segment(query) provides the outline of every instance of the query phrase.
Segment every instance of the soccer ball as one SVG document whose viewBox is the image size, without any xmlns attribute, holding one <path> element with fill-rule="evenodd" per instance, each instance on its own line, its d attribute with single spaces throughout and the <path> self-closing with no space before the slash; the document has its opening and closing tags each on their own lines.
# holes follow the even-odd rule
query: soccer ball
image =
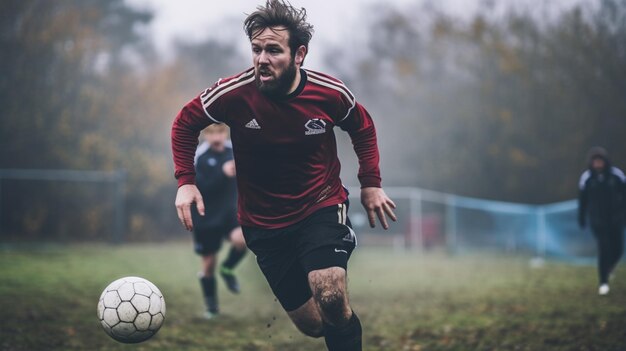
<svg viewBox="0 0 626 351">
<path fill-rule="evenodd" d="M 162 294 L 158 288 L 148 280 L 138 277 L 125 277 L 114 281 L 105 288 L 100 297 L 97 307 L 97 315 L 105 332 L 114 339 L 123 343 L 138 343 L 149 339 L 159 330 L 163 323 L 166 311 L 166 305 Z"/>
</svg>

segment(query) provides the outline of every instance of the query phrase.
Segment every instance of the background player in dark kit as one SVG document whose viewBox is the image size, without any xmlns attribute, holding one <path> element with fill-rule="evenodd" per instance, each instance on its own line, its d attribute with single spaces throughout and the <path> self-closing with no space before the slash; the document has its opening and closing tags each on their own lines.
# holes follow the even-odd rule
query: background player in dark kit
<svg viewBox="0 0 626 351">
<path fill-rule="evenodd" d="M 579 212 L 578 218 L 581 228 L 585 227 L 588 219 L 598 245 L 598 251 L 599 295 L 605 295 L 609 293 L 609 276 L 621 259 L 623 248 L 623 235 L 626 206 L 626 180 L 622 171 L 612 166 L 605 148 L 595 147 L 588 152 L 588 168 L 581 176 L 579 186 Z"/>
<path fill-rule="evenodd" d="M 213 318 L 219 311 L 215 273 L 217 254 L 224 239 L 229 240 L 232 245 L 227 258 L 220 267 L 220 274 L 224 279 L 229 290 L 235 293 L 239 293 L 239 285 L 233 270 L 245 255 L 246 249 L 242 231 L 236 217 L 236 199 L 237 195 L 235 177 L 235 165 L 233 159 L 232 148 L 226 145 L 228 137 L 228 126 L 221 124 L 215 124 L 206 128 L 203 133 L 208 148 L 198 154 L 195 162 L 196 176 L 196 184 L 203 198 L 206 215 L 201 217 L 194 206 L 191 213 L 194 223 L 194 248 L 196 253 L 202 256 L 202 270 L 199 275 L 200 282 L 207 310 L 205 314 L 206 318 Z"/>
<path fill-rule="evenodd" d="M 382 190 L 375 128 L 368 113 L 341 81 L 327 75 L 302 68 L 312 34 L 312 27 L 306 21 L 306 12 L 282 1 L 271 0 L 245 19 L 244 28 L 251 42 L 254 67 L 232 77 L 221 80 L 188 103 L 177 116 L 172 127 L 172 148 L 179 187 L 176 200 L 178 215 L 184 226 L 191 230 L 194 226 L 189 210 L 195 202 L 201 215 L 205 212 L 202 206 L 202 196 L 195 187 L 192 163 L 198 132 L 211 123 L 225 123 L 230 126 L 237 169 L 238 201 L 238 215 L 248 246 L 257 256 L 257 261 L 276 296 L 296 326 L 305 334 L 314 337 L 324 337 L 329 350 L 361 350 L 361 324 L 348 302 L 346 272 L 348 259 L 357 241 L 347 217 L 347 193 L 339 179 L 340 167 L 333 128 L 337 126 L 350 134 L 360 165 L 358 177 L 361 184 L 361 201 L 367 212 L 371 227 L 377 216 L 386 230 L 388 217 L 395 221 L 394 204 Z"/>
</svg>

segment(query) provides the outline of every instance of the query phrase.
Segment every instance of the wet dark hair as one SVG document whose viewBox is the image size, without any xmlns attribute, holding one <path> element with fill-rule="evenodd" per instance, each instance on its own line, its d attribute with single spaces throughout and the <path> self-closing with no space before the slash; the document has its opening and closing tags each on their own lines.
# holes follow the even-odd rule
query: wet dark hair
<svg viewBox="0 0 626 351">
<path fill-rule="evenodd" d="M 280 26 L 285 27 L 289 34 L 289 46 L 293 58 L 298 48 L 303 45 L 308 50 L 308 44 L 312 37 L 314 31 L 312 25 L 306 22 L 306 8 L 295 9 L 288 1 L 280 0 L 267 0 L 265 6 L 259 6 L 256 11 L 248 15 L 244 23 L 244 30 L 251 41 L 263 30 L 267 28 Z"/>
</svg>

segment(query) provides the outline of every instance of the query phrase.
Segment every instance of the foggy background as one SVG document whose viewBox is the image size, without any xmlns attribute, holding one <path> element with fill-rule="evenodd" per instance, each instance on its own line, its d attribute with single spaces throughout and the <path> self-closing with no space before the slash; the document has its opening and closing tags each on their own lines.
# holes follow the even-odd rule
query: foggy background
<svg viewBox="0 0 626 351">
<path fill-rule="evenodd" d="M 310 20 L 316 29 L 305 68 L 324 71 L 343 80 L 372 115 L 377 126 L 384 186 L 418 187 L 467 196 L 520 203 L 539 204 L 571 199 L 577 195 L 577 181 L 585 166 L 585 152 L 593 145 L 605 145 L 617 166 L 626 166 L 626 2 L 618 0 L 572 1 L 514 1 L 437 2 L 404 0 L 395 2 L 311 2 Z M 30 169 L 43 176 L 50 169 L 111 171 L 118 175 L 89 182 L 7 179 L 0 181 L 0 239 L 10 241 L 47 240 L 97 240 L 109 234 L 119 192 L 124 193 L 123 222 L 129 240 L 165 239 L 182 233 L 173 204 L 176 190 L 169 137 L 172 120 L 185 103 L 219 78 L 239 73 L 251 65 L 242 20 L 262 1 L 237 1 L 231 10 L 216 9 L 179 5 L 189 17 L 187 23 L 158 1 L 86 0 L 47 1 L 10 0 L 0 3 L 0 169 Z M 357 163 L 348 136 L 338 130 L 344 184 L 356 186 Z M 292 2 L 297 6 L 310 6 L 302 0 Z M 197 20 L 206 12 L 206 25 Z"/>
</svg>

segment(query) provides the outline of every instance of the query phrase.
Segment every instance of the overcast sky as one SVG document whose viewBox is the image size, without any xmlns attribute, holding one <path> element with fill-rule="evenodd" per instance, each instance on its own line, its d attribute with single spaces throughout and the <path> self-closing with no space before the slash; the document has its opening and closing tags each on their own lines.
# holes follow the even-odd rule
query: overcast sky
<svg viewBox="0 0 626 351">
<path fill-rule="evenodd" d="M 152 9 L 155 16 L 148 30 L 161 54 L 167 56 L 173 39 L 180 38 L 190 41 L 197 41 L 212 37 L 236 42 L 242 50 L 247 50 L 249 46 L 242 29 L 242 25 L 247 13 L 253 12 L 258 5 L 264 4 L 266 0 L 231 0 L 227 1 L 205 0 L 125 0 L 133 6 Z M 294 6 L 307 8 L 309 22 L 314 25 L 315 31 L 307 61 L 307 66 L 314 68 L 322 66 L 322 50 L 318 50 L 319 43 L 338 43 L 343 34 L 355 35 L 353 28 L 362 29 L 356 24 L 357 16 L 361 14 L 363 9 L 373 4 L 380 3 L 380 0 L 291 0 Z M 546 3 L 569 6 L 582 0 L 430 0 L 432 5 L 450 14 L 467 18 L 475 12 L 480 2 L 488 1 L 505 6 L 524 4 L 534 6 Z M 429 0 L 386 0 L 384 2 L 403 8 L 409 8 L 410 5 Z"/>
<path fill-rule="evenodd" d="M 155 16 L 149 30 L 158 48 L 162 54 L 167 54 L 173 39 L 178 37 L 187 40 L 196 41 L 212 37 L 225 37 L 229 40 L 238 40 L 243 50 L 250 46 L 241 27 L 247 13 L 253 12 L 258 5 L 264 4 L 265 0 L 240 0 L 220 1 L 198 0 L 126 0 L 129 4 L 141 8 L 148 8 L 154 10 Z M 294 6 L 306 8 L 309 22 L 315 26 L 315 32 L 311 46 L 311 52 L 307 59 L 307 65 L 313 67 L 321 65 L 320 50 L 316 50 L 316 44 L 328 42 L 337 43 L 340 34 L 351 30 L 352 26 L 363 7 L 380 2 L 380 0 L 291 0 Z M 433 3 L 445 3 L 445 9 L 457 14 L 466 14 L 474 10 L 478 0 L 440 0 Z M 416 3 L 416 0 L 387 0 L 386 2 L 401 6 Z M 228 28 L 224 28 L 226 22 L 237 23 L 236 28 L 231 24 Z"/>
</svg>

